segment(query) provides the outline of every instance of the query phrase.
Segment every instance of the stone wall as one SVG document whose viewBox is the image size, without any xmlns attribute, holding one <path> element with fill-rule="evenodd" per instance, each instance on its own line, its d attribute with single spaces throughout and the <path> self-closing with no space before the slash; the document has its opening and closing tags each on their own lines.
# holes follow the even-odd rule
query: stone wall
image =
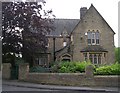
<svg viewBox="0 0 120 93">
<path fill-rule="evenodd" d="M 28 72 L 29 68 L 27 66 L 26 64 L 26 66 L 19 66 L 19 68 L 20 70 L 20 67 L 22 67 L 23 70 L 23 67 L 24 67 L 28 68 L 21 71 L 21 70 L 18 71 L 20 71 L 19 75 L 20 74 L 19 80 L 23 80 L 29 82 L 44 84 L 51 84 L 64 85 L 79 86 L 90 86 L 90 87 L 94 86 L 97 87 L 95 86 L 110 87 L 118 87 L 118 76 L 94 76 L 93 73 L 93 67 L 91 65 L 87 67 L 86 66 L 86 70 L 85 73 L 30 73 Z M 22 73 L 25 71 L 27 73 Z"/>
<path fill-rule="evenodd" d="M 77 85 L 82 86 L 89 85 L 90 86 L 92 82 L 93 79 L 91 78 L 88 79 L 84 73 L 83 74 L 79 73 L 40 73 L 42 74 L 38 73 L 29 73 L 27 79 L 26 77 L 26 81 L 31 82 L 38 83 L 47 84 L 51 84 L 66 85 Z"/>
<path fill-rule="evenodd" d="M 20 64 L 19 67 L 19 75 L 18 79 L 21 81 L 25 81 L 30 82 L 44 84 L 51 84 L 64 85 L 81 86 L 88 86 L 92 87 L 93 86 L 98 87 L 96 86 L 109 87 L 118 87 L 118 86 L 120 87 L 118 80 L 119 77 L 120 79 L 120 76 L 115 75 L 109 76 L 111 75 L 107 76 L 103 76 L 93 75 L 93 67 L 91 65 L 87 67 L 86 68 L 85 73 L 29 73 L 29 65 L 27 64 Z M 3 64 L 2 73 L 3 73 L 2 76 L 3 79 L 10 79 L 11 75 L 11 64 L 9 63 L 5 63 Z"/>
<path fill-rule="evenodd" d="M 120 87 L 118 79 L 120 78 L 120 76 L 115 75 L 117 76 L 112 75 L 114 76 L 107 75 L 109 76 L 94 76 L 94 85 L 97 86 L 110 87 L 118 87 L 119 86 Z"/>
<path fill-rule="evenodd" d="M 29 69 L 29 64 L 27 63 L 23 63 L 25 64 L 20 64 L 19 67 L 19 74 L 18 79 L 20 80 L 24 80 L 28 77 Z"/>
<path fill-rule="evenodd" d="M 109 52 L 107 52 L 107 56 L 106 60 L 102 60 L 102 64 L 110 64 L 115 62 L 114 45 L 114 33 L 112 29 L 111 29 L 107 23 L 103 18 L 97 11 L 94 7 L 95 6 L 91 6 L 90 8 L 85 15 L 81 20 L 78 25 L 77 25 L 72 33 L 73 35 L 74 48 L 73 49 L 73 60 L 76 61 L 84 61 L 84 57 L 82 53 L 80 51 L 86 47 L 88 46 L 87 41 L 87 36 L 84 34 L 87 33 L 89 31 L 94 31 L 92 30 L 96 31 L 98 30 L 100 34 L 100 46 L 101 46 Z"/>
<path fill-rule="evenodd" d="M 26 77 L 25 81 L 34 83 L 47 84 L 63 85 L 78 86 L 86 86 L 90 87 L 95 86 L 95 87 L 99 86 L 104 87 L 118 87 L 118 86 L 120 87 L 118 84 L 118 76 L 95 76 L 92 78 L 86 77 L 85 73 L 29 73 L 27 79 Z"/>
<path fill-rule="evenodd" d="M 3 63 L 2 66 L 2 78 L 5 79 L 10 79 L 11 77 L 11 64 L 9 63 Z"/>
</svg>

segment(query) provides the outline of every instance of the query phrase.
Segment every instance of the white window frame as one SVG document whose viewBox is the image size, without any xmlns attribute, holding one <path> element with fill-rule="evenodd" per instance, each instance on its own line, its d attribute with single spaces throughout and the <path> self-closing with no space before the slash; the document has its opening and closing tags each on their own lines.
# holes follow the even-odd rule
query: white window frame
<svg viewBox="0 0 120 93">
<path fill-rule="evenodd" d="M 88 31 L 87 34 L 87 44 L 90 45 L 99 45 L 100 41 L 100 36 L 98 31 L 96 32 L 92 32 Z M 97 43 L 97 38 L 99 41 L 99 43 Z M 90 43 L 88 43 L 88 40 L 90 40 Z M 94 43 L 93 41 L 94 39 Z M 97 35 L 97 33 L 98 33 L 98 34 Z"/>
<path fill-rule="evenodd" d="M 101 64 L 102 62 L 102 54 L 100 53 L 89 53 L 89 58 L 88 57 L 87 55 L 87 59 L 85 54 L 87 53 L 84 53 L 84 60 L 88 59 L 91 61 L 92 60 L 93 65 L 94 64 Z M 95 63 L 95 56 L 96 54 L 96 58 L 97 62 Z M 99 62 L 98 58 L 99 60 L 99 54 L 100 56 L 100 62 Z M 90 57 L 90 55 L 91 55 L 91 56 Z M 91 60 L 90 60 L 90 59 L 91 59 Z"/>
<path fill-rule="evenodd" d="M 96 36 L 95 32 L 92 32 L 91 43 L 92 45 L 96 45 Z M 94 44 L 93 42 L 94 39 Z"/>
</svg>

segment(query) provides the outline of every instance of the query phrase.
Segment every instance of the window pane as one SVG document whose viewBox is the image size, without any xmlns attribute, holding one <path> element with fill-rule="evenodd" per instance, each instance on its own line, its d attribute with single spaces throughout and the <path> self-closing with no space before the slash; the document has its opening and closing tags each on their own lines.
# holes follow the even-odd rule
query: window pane
<svg viewBox="0 0 120 93">
<path fill-rule="evenodd" d="M 95 32 L 92 32 L 92 44 L 95 44 Z"/>
<path fill-rule="evenodd" d="M 91 44 L 91 39 L 88 39 L 88 44 Z"/>
<path fill-rule="evenodd" d="M 95 43 L 95 39 L 92 39 L 92 43 Z"/>
<path fill-rule="evenodd" d="M 87 53 L 84 53 L 84 56 L 87 57 Z"/>
<path fill-rule="evenodd" d="M 42 64 L 41 59 L 40 57 L 39 59 L 39 63 L 37 64 L 41 65 Z"/>
<path fill-rule="evenodd" d="M 96 32 L 96 37 L 95 35 L 96 39 L 96 44 L 99 44 L 99 32 Z"/>
<path fill-rule="evenodd" d="M 91 32 L 87 32 L 87 36 L 89 37 L 86 38 L 91 39 L 92 32 L 91 34 Z"/>
<path fill-rule="evenodd" d="M 92 39 L 96 38 L 95 37 L 95 33 L 93 31 L 92 35 Z"/>
<path fill-rule="evenodd" d="M 89 55 L 89 59 L 92 63 L 93 62 L 92 58 L 93 60 L 92 55 L 92 54 Z"/>
<path fill-rule="evenodd" d="M 36 57 L 35 62 L 38 66 L 39 64 L 39 59 L 37 58 Z"/>
<path fill-rule="evenodd" d="M 97 55 L 95 53 L 94 58 L 94 64 L 97 64 Z"/>
<path fill-rule="evenodd" d="M 87 39 L 89 45 L 90 43 L 91 45 L 92 33 L 92 32 L 87 32 L 87 37 L 88 41 Z"/>
<path fill-rule="evenodd" d="M 99 39 L 96 39 L 96 44 L 99 44 Z"/>
<path fill-rule="evenodd" d="M 87 53 L 84 53 L 84 60 L 87 61 Z"/>
<path fill-rule="evenodd" d="M 101 64 L 101 55 L 99 53 L 98 58 L 98 64 Z"/>
<path fill-rule="evenodd" d="M 96 32 L 96 39 L 99 39 L 99 32 Z"/>
</svg>

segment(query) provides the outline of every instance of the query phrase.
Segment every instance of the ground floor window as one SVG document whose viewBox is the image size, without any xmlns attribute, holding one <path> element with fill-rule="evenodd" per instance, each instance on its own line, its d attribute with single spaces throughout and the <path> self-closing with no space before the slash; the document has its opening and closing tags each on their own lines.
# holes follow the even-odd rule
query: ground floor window
<svg viewBox="0 0 120 93">
<path fill-rule="evenodd" d="M 45 58 L 39 58 L 39 63 L 37 64 L 45 66 L 47 61 L 47 59 Z"/>
<path fill-rule="evenodd" d="M 43 66 L 47 66 L 48 64 L 48 59 L 47 55 L 43 55 L 38 57 L 35 59 L 35 64 L 38 65 Z"/>
<path fill-rule="evenodd" d="M 89 60 L 94 64 L 101 64 L 102 54 L 103 53 L 84 53 L 84 60 L 87 60 L 85 61 Z"/>
</svg>

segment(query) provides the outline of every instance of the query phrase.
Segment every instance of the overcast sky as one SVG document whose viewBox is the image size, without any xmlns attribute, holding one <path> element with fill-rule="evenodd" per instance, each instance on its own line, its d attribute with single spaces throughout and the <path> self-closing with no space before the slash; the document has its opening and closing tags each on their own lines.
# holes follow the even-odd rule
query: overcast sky
<svg viewBox="0 0 120 93">
<path fill-rule="evenodd" d="M 115 46 L 118 46 L 118 1 L 120 0 L 45 0 L 46 2 L 45 8 L 46 7 L 48 9 L 52 9 L 54 14 L 55 14 L 56 18 L 60 18 L 75 19 L 79 19 L 80 17 L 80 12 L 79 12 L 81 7 L 85 7 L 89 8 L 91 4 L 92 3 L 99 12 L 108 23 L 112 28 L 116 34 L 115 37 Z"/>
</svg>

